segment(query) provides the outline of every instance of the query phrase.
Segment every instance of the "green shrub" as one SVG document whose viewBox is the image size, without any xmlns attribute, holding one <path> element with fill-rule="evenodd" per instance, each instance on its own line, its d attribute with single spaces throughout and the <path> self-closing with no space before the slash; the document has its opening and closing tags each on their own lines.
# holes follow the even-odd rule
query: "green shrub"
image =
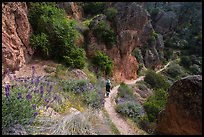
<svg viewBox="0 0 204 137">
<path fill-rule="evenodd" d="M 202 70 L 199 65 L 193 64 L 195 65 L 190 66 L 190 70 L 192 74 L 197 75 L 202 75 Z"/>
<path fill-rule="evenodd" d="M 145 85 L 144 81 L 141 81 L 137 82 L 137 87 L 141 90 L 147 90 L 149 88 Z"/>
<path fill-rule="evenodd" d="M 165 77 L 158 73 L 158 75 L 155 71 L 151 70 L 148 70 L 146 73 L 146 75 L 144 79 L 144 81 L 150 85 L 151 85 L 151 87 L 156 89 L 159 88 L 164 88 L 166 91 L 170 85 L 169 84 L 165 78 Z"/>
<path fill-rule="evenodd" d="M 95 15 L 103 12 L 105 3 L 103 2 L 84 2 L 82 6 L 85 14 L 88 14 Z"/>
<path fill-rule="evenodd" d="M 127 84 L 123 83 L 121 83 L 119 88 L 118 89 L 118 96 L 124 98 L 134 98 L 134 97 L 133 93 L 132 88 L 130 88 Z"/>
<path fill-rule="evenodd" d="M 139 124 L 140 128 L 146 131 L 146 132 L 150 134 L 154 134 L 157 126 L 155 122 L 150 122 L 147 116 L 148 115 L 143 115 L 145 116 L 140 117 Z"/>
<path fill-rule="evenodd" d="M 85 58 L 86 58 L 85 54 L 85 50 L 81 48 L 72 48 L 71 50 L 67 51 L 67 55 L 63 56 L 65 61 L 65 64 L 68 66 L 75 68 L 82 69 L 85 65 Z"/>
<path fill-rule="evenodd" d="M 108 27 L 108 23 L 107 25 L 105 21 L 101 21 L 101 23 L 100 21 L 94 29 L 93 28 L 93 33 L 96 38 L 100 41 L 105 43 L 107 47 L 108 48 L 112 48 L 112 47 L 116 42 L 116 35 L 112 29 Z"/>
<path fill-rule="evenodd" d="M 137 49 L 133 50 L 132 55 L 136 58 L 139 63 L 143 63 L 143 57 L 140 49 L 139 48 L 135 48 Z"/>
<path fill-rule="evenodd" d="M 50 43 L 49 45 L 48 36 L 44 33 L 39 33 L 41 34 L 32 35 L 30 39 L 30 44 L 34 47 L 35 51 L 36 49 L 40 51 L 38 52 L 44 53 L 42 54 L 46 57 L 49 56 L 49 52 L 48 50 Z"/>
<path fill-rule="evenodd" d="M 167 69 L 165 71 L 170 77 L 175 78 L 182 75 L 184 73 L 181 66 L 180 65 L 175 63 L 171 63 Z"/>
<path fill-rule="evenodd" d="M 116 9 L 112 7 L 110 8 L 108 8 L 105 13 L 107 17 L 108 20 L 110 21 L 114 21 L 114 19 L 117 13 L 118 13 L 117 9 Z"/>
<path fill-rule="evenodd" d="M 182 56 L 180 62 L 181 65 L 187 68 L 190 68 L 188 67 L 192 65 L 192 62 L 189 56 Z"/>
<path fill-rule="evenodd" d="M 132 118 L 134 122 L 138 122 L 138 121 L 140 117 L 141 106 L 140 106 L 137 104 L 133 102 L 127 101 L 129 102 L 126 102 L 122 104 L 117 105 L 116 108 L 116 112 L 117 112 L 123 115 L 131 118 L 131 120 Z"/>
<path fill-rule="evenodd" d="M 85 59 L 84 52 L 82 49 L 78 49 L 75 45 L 76 40 L 79 36 L 79 32 L 77 32 L 75 28 L 76 24 L 75 20 L 68 19 L 64 10 L 59 8 L 57 8 L 55 4 L 42 3 L 34 2 L 36 3 L 31 3 L 29 13 L 29 20 L 34 31 L 31 41 L 31 44 L 36 47 L 40 49 L 39 50 L 44 52 L 49 58 L 53 59 L 57 59 L 58 61 L 65 62 L 66 65 L 70 67 L 81 68 L 83 68 L 84 63 Z M 78 62 L 80 63 L 75 63 Z"/>
<path fill-rule="evenodd" d="M 167 61 L 171 60 L 173 57 L 173 51 L 172 51 L 168 49 L 164 49 L 164 57 L 166 60 Z"/>
<path fill-rule="evenodd" d="M 154 91 L 154 95 L 149 97 L 147 101 L 144 104 L 144 108 L 147 114 L 148 118 L 150 122 L 155 122 L 157 119 L 158 113 L 165 107 L 167 100 L 168 93 L 163 89 L 157 89 Z"/>
<path fill-rule="evenodd" d="M 83 93 L 84 102 L 91 106 L 91 107 L 96 108 L 96 109 L 101 108 L 102 104 L 101 103 L 101 98 L 99 94 L 96 90 L 90 90 L 88 91 Z"/>
<path fill-rule="evenodd" d="M 101 70 L 105 72 L 105 74 L 110 75 L 112 73 L 113 67 L 113 63 L 111 59 L 105 54 L 99 51 L 97 51 L 94 58 L 93 59 L 93 63 Z"/>
<path fill-rule="evenodd" d="M 24 124 L 29 124 L 30 120 L 35 116 L 33 116 L 35 111 L 32 106 L 32 102 L 27 100 L 26 99 L 25 97 L 21 99 L 22 100 L 17 99 L 19 90 L 15 88 L 14 88 L 10 94 L 9 98 L 6 97 L 4 93 L 5 93 L 3 89 L 2 96 L 2 128 L 10 127 L 11 126 L 18 123 L 19 124 L 26 125 Z"/>
</svg>

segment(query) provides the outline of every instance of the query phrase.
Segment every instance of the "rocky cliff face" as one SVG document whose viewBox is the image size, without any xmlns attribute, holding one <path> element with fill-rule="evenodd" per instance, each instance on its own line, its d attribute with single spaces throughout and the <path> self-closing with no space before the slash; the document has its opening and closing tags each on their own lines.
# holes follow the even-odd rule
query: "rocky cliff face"
<svg viewBox="0 0 204 137">
<path fill-rule="evenodd" d="M 131 53 L 135 48 L 140 46 L 140 38 L 144 31 L 144 29 L 145 25 L 149 22 L 148 18 L 148 14 L 146 10 L 140 5 L 134 2 L 129 2 L 125 3 L 123 2 L 119 2 L 117 3 L 113 3 L 114 8 L 116 8 L 118 12 L 116 15 L 115 22 L 116 26 L 115 30 L 117 35 L 117 41 L 116 45 L 114 45 L 112 49 L 107 49 L 106 46 L 102 43 L 97 42 L 96 38 L 93 36 L 92 31 L 89 32 L 87 36 L 89 41 L 88 44 L 87 51 L 89 55 L 95 51 L 97 50 L 101 50 L 105 52 L 108 56 L 112 58 L 114 62 L 114 67 L 113 76 L 116 81 L 122 81 L 125 79 L 136 79 L 137 75 L 138 64 L 135 58 L 131 54 Z M 94 19 L 92 24 L 90 30 L 99 22 L 103 20 L 107 22 L 105 15 L 103 15 Z"/>
<path fill-rule="evenodd" d="M 174 83 L 172 87 L 169 90 L 169 95 L 166 107 L 165 108 L 159 115 L 158 121 L 158 125 L 157 129 L 159 134 L 178 135 L 201 135 L 202 133 L 202 76 L 200 75 L 192 75 L 194 76 L 189 76 L 181 79 Z"/>
<path fill-rule="evenodd" d="M 3 76 L 7 68 L 10 68 L 11 72 L 17 70 L 22 66 L 29 61 L 33 53 L 33 51 L 29 45 L 29 39 L 32 32 L 31 31 L 31 27 L 28 20 L 27 15 L 27 6 L 25 2 L 4 2 L 6 3 L 2 3 L 2 74 Z"/>
</svg>

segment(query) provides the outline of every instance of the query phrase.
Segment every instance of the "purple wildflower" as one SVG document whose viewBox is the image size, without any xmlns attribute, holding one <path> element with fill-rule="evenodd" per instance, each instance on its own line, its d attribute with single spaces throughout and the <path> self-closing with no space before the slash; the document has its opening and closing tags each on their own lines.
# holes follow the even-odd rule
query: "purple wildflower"
<svg viewBox="0 0 204 137">
<path fill-rule="evenodd" d="M 42 95 L 44 92 L 43 86 L 40 86 L 40 94 Z"/>
<path fill-rule="evenodd" d="M 22 93 L 19 92 L 18 95 L 17 99 L 22 99 Z"/>
<path fill-rule="evenodd" d="M 34 79 L 35 70 L 35 66 L 33 64 L 32 66 L 32 76 Z"/>
<path fill-rule="evenodd" d="M 49 99 L 45 98 L 47 99 L 45 99 L 46 103 L 49 103 Z"/>
<path fill-rule="evenodd" d="M 51 84 L 49 88 L 47 91 L 50 92 L 52 91 L 53 87 Z"/>
<path fill-rule="evenodd" d="M 16 75 L 14 73 L 13 78 L 14 76 L 14 80 L 16 80 Z"/>
<path fill-rule="evenodd" d="M 32 98 L 32 96 L 28 93 L 26 97 L 27 100 L 31 100 Z"/>
<path fill-rule="evenodd" d="M 46 110 L 50 107 L 47 105 L 46 108 Z"/>
<path fill-rule="evenodd" d="M 32 105 L 33 109 L 36 109 L 36 105 L 32 104 L 34 105 Z"/>
<path fill-rule="evenodd" d="M 40 90 L 36 89 L 35 88 L 34 93 L 38 93 L 39 91 Z"/>
<path fill-rule="evenodd" d="M 34 112 L 34 116 L 35 118 L 38 114 L 38 112 Z"/>
<path fill-rule="evenodd" d="M 5 89 L 5 93 L 6 97 L 9 97 L 10 93 L 10 86 L 7 82 Z"/>
</svg>

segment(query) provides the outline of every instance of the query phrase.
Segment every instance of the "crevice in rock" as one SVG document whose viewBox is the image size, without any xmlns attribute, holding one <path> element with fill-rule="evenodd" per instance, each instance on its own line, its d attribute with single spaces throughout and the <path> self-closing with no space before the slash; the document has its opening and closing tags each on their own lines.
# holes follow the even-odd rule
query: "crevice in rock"
<svg viewBox="0 0 204 137">
<path fill-rule="evenodd" d="M 16 32 L 23 45 L 26 49 L 27 52 L 28 50 L 28 49 L 26 45 L 23 41 L 19 33 L 18 34 L 18 29 L 19 27 L 17 21 L 18 12 L 17 14 L 18 7 L 13 13 L 14 13 L 14 18 L 16 26 Z M 27 54 L 30 54 L 28 55 L 32 56 L 32 53 L 31 55 L 28 51 Z"/>
</svg>

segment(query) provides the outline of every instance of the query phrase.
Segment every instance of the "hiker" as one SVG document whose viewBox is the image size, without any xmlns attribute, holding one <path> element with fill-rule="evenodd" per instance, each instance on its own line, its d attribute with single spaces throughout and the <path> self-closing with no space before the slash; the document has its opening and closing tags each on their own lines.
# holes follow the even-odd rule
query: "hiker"
<svg viewBox="0 0 204 137">
<path fill-rule="evenodd" d="M 110 80 L 108 79 L 106 83 L 106 96 L 109 97 L 111 86 Z"/>
</svg>

